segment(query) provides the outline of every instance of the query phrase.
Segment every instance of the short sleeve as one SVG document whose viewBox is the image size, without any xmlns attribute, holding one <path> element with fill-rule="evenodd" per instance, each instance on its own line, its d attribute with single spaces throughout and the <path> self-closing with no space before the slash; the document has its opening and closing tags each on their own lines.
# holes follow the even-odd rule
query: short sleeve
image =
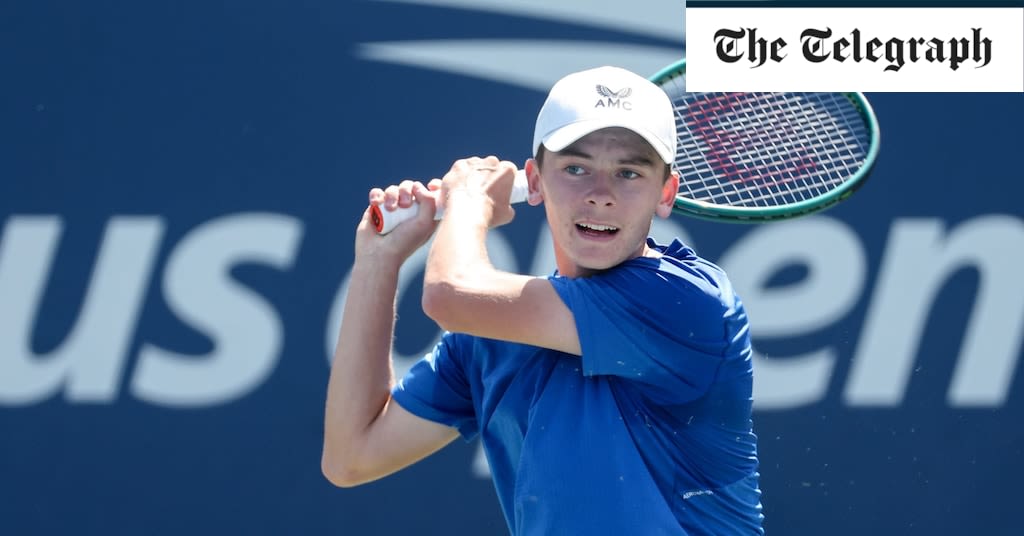
<svg viewBox="0 0 1024 536">
<path fill-rule="evenodd" d="M 705 274 L 698 268 L 682 266 L 657 259 L 639 258 L 603 273 L 586 278 L 567 278 L 554 276 L 549 279 L 559 295 L 573 313 L 582 349 L 583 372 L 588 375 L 611 375 L 639 382 L 648 397 L 661 404 L 682 404 L 702 396 L 713 382 L 726 354 L 731 350 L 725 327 L 727 321 L 716 283 L 716 274 Z"/>
<path fill-rule="evenodd" d="M 470 386 L 465 374 L 454 337 L 450 334 L 446 333 L 430 354 L 418 361 L 392 389 L 392 398 L 411 413 L 425 419 L 456 428 L 465 440 L 469 441 L 477 435 L 479 428 L 474 409 Z"/>
</svg>

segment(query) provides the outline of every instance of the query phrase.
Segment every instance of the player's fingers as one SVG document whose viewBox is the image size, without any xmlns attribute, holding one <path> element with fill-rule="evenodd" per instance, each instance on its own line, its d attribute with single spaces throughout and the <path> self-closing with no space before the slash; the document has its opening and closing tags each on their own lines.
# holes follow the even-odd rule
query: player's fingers
<svg viewBox="0 0 1024 536">
<path fill-rule="evenodd" d="M 383 202 L 384 198 L 384 190 L 376 187 L 369 190 L 368 196 L 368 200 L 369 204 L 374 205 L 379 205 Z"/>
<path fill-rule="evenodd" d="M 479 171 L 488 172 L 493 171 L 498 167 L 499 159 L 495 156 L 491 155 L 483 158 L 477 157 L 473 157 L 465 159 L 465 165 L 473 171 Z"/>
<path fill-rule="evenodd" d="M 429 190 L 426 186 L 419 182 L 415 182 L 412 189 L 412 193 L 420 206 L 420 212 L 425 213 L 425 218 L 433 219 L 433 215 L 436 205 L 436 200 L 438 195 L 439 194 Z"/>
<path fill-rule="evenodd" d="M 414 202 L 413 188 L 416 183 L 417 182 L 407 179 L 399 183 L 398 194 L 398 206 L 405 208 L 411 206 Z"/>
<path fill-rule="evenodd" d="M 495 155 L 490 155 L 485 157 L 474 157 L 470 159 L 473 163 L 477 165 L 490 166 L 495 166 L 500 161 Z"/>
<path fill-rule="evenodd" d="M 398 207 L 399 191 L 399 185 L 390 185 L 384 189 L 382 203 L 381 201 L 381 206 L 387 210 L 393 210 Z"/>
<path fill-rule="evenodd" d="M 498 170 L 503 172 L 507 171 L 516 172 L 518 169 L 517 165 L 514 162 L 506 160 L 501 160 L 497 162 L 496 166 Z"/>
</svg>

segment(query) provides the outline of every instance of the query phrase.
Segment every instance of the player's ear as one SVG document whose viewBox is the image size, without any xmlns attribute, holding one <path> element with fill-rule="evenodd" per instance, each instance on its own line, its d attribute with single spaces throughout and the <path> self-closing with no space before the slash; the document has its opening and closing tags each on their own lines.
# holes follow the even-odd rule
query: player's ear
<svg viewBox="0 0 1024 536">
<path fill-rule="evenodd" d="M 525 171 L 528 183 L 528 193 L 527 202 L 532 206 L 536 206 L 541 204 L 543 200 L 543 196 L 540 190 L 540 165 L 535 159 L 531 158 L 525 162 Z"/>
<path fill-rule="evenodd" d="M 656 208 L 656 215 L 662 218 L 668 218 L 672 213 L 672 209 L 674 205 L 675 197 L 678 191 L 679 181 L 679 176 L 677 172 L 671 171 L 668 178 L 665 181 L 661 192 L 661 196 L 658 204 Z"/>
</svg>

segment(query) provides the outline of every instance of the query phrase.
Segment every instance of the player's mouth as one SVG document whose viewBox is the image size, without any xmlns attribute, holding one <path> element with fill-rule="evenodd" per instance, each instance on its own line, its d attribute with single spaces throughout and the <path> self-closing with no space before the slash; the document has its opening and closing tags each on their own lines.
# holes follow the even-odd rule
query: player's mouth
<svg viewBox="0 0 1024 536">
<path fill-rule="evenodd" d="M 613 236 L 620 230 L 616 227 L 607 225 L 592 223 L 577 223 L 576 226 L 578 232 L 585 236 L 597 238 L 605 238 Z"/>
</svg>

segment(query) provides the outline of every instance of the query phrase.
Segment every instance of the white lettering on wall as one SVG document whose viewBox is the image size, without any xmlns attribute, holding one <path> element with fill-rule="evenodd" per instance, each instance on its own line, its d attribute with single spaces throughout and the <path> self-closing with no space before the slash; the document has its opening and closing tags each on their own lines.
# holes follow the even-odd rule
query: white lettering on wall
<svg viewBox="0 0 1024 536">
<path fill-rule="evenodd" d="M 107 225 L 77 321 L 60 346 L 46 355 L 37 355 L 31 348 L 31 337 L 45 287 L 52 271 L 55 252 L 64 224 L 59 216 L 14 216 L 9 219 L 0 238 L 0 405 L 21 405 L 34 403 L 52 396 L 64 385 L 67 400 L 77 402 L 111 402 L 116 398 L 129 345 L 136 326 L 164 225 L 158 217 L 114 217 Z"/>
<path fill-rule="evenodd" d="M 114 216 L 105 227 L 78 315 L 60 345 L 42 355 L 31 348 L 32 334 L 43 316 L 40 309 L 65 224 L 59 215 L 9 216 L 0 235 L 0 406 L 27 406 L 62 394 L 71 403 L 115 403 L 125 383 L 135 398 L 167 407 L 205 407 L 241 398 L 264 383 L 280 359 L 286 326 L 271 301 L 230 277 L 232 268 L 249 262 L 287 271 L 292 266 L 303 233 L 301 221 L 289 216 L 261 213 L 225 215 L 195 228 L 170 249 L 166 266 L 155 266 L 166 224 L 159 216 Z M 942 219 L 894 219 L 873 287 L 868 289 L 868 257 L 857 234 L 848 225 L 824 215 L 752 228 L 722 254 L 719 263 L 728 271 L 751 316 L 755 347 L 773 339 L 813 336 L 816 331 L 845 321 L 862 298 L 868 311 L 851 350 L 827 339 L 806 355 L 756 355 L 755 401 L 758 410 L 799 408 L 820 402 L 837 382 L 833 372 L 841 351 L 853 353 L 849 376 L 839 380 L 848 406 L 895 407 L 904 401 L 928 319 L 936 316 L 935 299 L 957 271 L 975 269 L 980 277 L 960 348 L 954 348 L 956 363 L 947 393 L 951 407 L 999 407 L 1008 399 L 1024 336 L 1024 221 L 1014 216 L 982 215 L 948 228 Z M 188 355 L 143 338 L 133 371 L 129 352 L 152 279 L 161 282 L 162 297 L 175 317 L 210 339 L 214 348 L 204 355 Z M 528 258 L 519 258 L 503 232 L 491 233 L 487 247 L 497 267 L 545 276 L 554 269 L 549 230 L 543 225 Z M 332 355 L 348 281 L 346 275 L 336 293 L 325 331 L 327 355 Z M 421 276 L 427 249 L 421 248 L 400 272 L 400 298 Z M 782 287 L 766 286 L 771 277 L 790 264 L 806 267 L 806 277 Z M 663 243 L 675 236 L 695 245 L 674 220 L 656 220 L 652 233 Z M 396 374 L 402 374 L 437 341 L 439 330 L 431 342 L 408 355 L 395 355 Z"/>
<path fill-rule="evenodd" d="M 245 263 L 259 263 L 284 271 L 292 266 L 302 233 L 302 223 L 293 217 L 270 214 L 241 214 L 223 217 L 198 227 L 182 239 L 169 258 L 163 277 L 163 295 L 172 311 L 189 325 L 200 330 L 214 341 L 214 349 L 204 356 L 189 356 L 148 343 L 140 349 L 137 367 L 131 383 L 131 393 L 140 399 L 168 406 L 207 406 L 240 398 L 262 384 L 272 371 L 280 356 L 284 332 L 279 316 L 273 306 L 263 297 L 232 279 L 229 272 L 234 266 Z"/>
<path fill-rule="evenodd" d="M 128 356 L 127 349 L 134 336 L 165 226 L 159 217 L 113 217 L 107 226 L 78 318 L 62 345 L 45 356 L 31 351 L 31 336 L 45 286 L 52 271 L 56 248 L 64 223 L 58 216 L 16 216 L 9 219 L 0 240 L 0 405 L 27 405 L 52 397 L 63 387 L 67 400 L 75 402 L 111 403 L 117 400 Z M 239 263 L 260 263 L 286 270 L 292 263 L 303 231 L 300 220 L 276 214 L 240 214 L 221 217 L 192 230 L 172 251 L 163 276 L 163 297 L 177 317 L 212 338 L 214 349 L 206 356 L 187 356 L 144 342 L 130 386 L 133 396 L 164 406 L 197 407 L 226 402 L 243 396 L 263 383 L 280 356 L 283 329 L 276 311 L 262 296 L 230 279 L 229 270 Z"/>
<path fill-rule="evenodd" d="M 844 395 L 847 404 L 858 406 L 896 406 L 902 403 L 917 356 L 917 351 L 936 296 L 953 273 L 964 268 L 976 268 L 980 274 L 980 282 L 957 361 L 948 397 L 952 406 L 998 406 L 1004 403 L 1020 355 L 1024 317 L 1024 225 L 1019 218 L 999 215 L 986 215 L 963 223 L 946 232 L 942 220 L 930 219 L 897 220 L 893 224 L 868 312 L 860 335 Z"/>
</svg>

